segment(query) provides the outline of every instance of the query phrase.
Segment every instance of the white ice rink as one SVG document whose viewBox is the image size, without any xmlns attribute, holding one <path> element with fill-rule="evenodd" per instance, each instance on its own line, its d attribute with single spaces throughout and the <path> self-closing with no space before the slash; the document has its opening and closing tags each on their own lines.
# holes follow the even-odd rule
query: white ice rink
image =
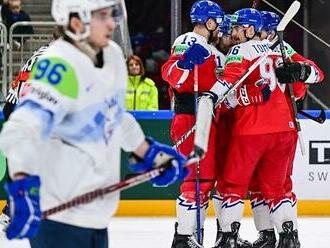
<svg viewBox="0 0 330 248">
<path fill-rule="evenodd" d="M 113 218 L 109 226 L 110 232 L 110 248 L 170 248 L 174 231 L 173 229 L 175 218 L 162 218 L 156 217 L 154 218 Z M 299 219 L 299 230 L 300 240 L 302 244 L 302 248 L 330 248 L 330 218 L 311 218 L 307 217 Z M 206 221 L 205 226 L 205 235 L 204 248 L 211 248 L 214 243 L 216 227 L 214 218 L 209 217 Z M 242 237 L 251 241 L 255 239 L 257 235 L 251 218 L 245 218 L 242 222 L 240 233 Z M 0 239 L 0 248 L 28 248 L 30 247 L 27 241 L 7 241 L 3 239 Z"/>
</svg>

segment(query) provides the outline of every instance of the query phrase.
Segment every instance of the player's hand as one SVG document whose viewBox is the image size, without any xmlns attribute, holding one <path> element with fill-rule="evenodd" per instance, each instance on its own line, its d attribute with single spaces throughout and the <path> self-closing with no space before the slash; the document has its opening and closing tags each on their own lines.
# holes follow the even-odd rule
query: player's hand
<svg viewBox="0 0 330 248">
<path fill-rule="evenodd" d="M 188 170 L 184 166 L 187 159 L 173 148 L 167 145 L 159 143 L 155 141 L 150 138 L 148 138 L 149 147 L 145 154 L 144 158 L 142 159 L 138 157 L 134 154 L 131 154 L 129 160 L 130 167 L 134 172 L 142 173 L 150 170 L 157 167 L 162 166 L 166 166 L 167 168 L 162 174 L 155 178 L 151 179 L 152 184 L 157 187 L 165 187 L 179 180 L 181 180 L 188 174 Z"/>
<path fill-rule="evenodd" d="M 308 78 L 311 72 L 311 68 L 309 65 L 297 62 L 291 62 L 289 63 L 284 64 L 286 65 L 282 65 L 275 69 L 275 72 L 279 82 L 284 84 L 286 83 L 290 83 L 302 81 L 305 82 Z"/>
<path fill-rule="evenodd" d="M 188 48 L 184 53 L 182 57 L 178 62 L 177 64 L 179 68 L 191 70 L 194 68 L 194 65 L 199 65 L 204 63 L 205 61 L 210 55 L 209 51 L 201 45 L 199 44 L 194 44 Z"/>
<path fill-rule="evenodd" d="M 10 204 L 9 203 L 10 209 L 11 221 L 6 231 L 7 239 L 15 239 L 30 238 L 35 237 L 37 233 L 39 228 L 41 219 L 40 200 L 39 196 L 40 182 L 40 178 L 37 176 L 28 176 L 6 184 L 5 188 L 9 196 Z"/>
<path fill-rule="evenodd" d="M 238 101 L 240 105 L 245 105 L 243 106 L 261 104 L 269 100 L 271 95 L 271 91 L 268 83 L 266 82 L 261 81 L 259 82 L 260 83 L 243 85 L 238 92 Z"/>
</svg>

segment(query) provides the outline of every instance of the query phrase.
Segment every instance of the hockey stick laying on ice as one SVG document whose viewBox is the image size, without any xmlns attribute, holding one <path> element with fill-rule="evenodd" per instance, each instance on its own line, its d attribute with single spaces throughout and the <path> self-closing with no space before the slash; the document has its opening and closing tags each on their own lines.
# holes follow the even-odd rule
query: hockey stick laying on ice
<svg viewBox="0 0 330 248">
<path fill-rule="evenodd" d="M 62 211 L 82 204 L 86 204 L 92 201 L 97 198 L 100 198 L 108 194 L 118 191 L 122 191 L 128 189 L 145 182 L 149 181 L 149 180 L 158 176 L 167 169 L 171 165 L 167 164 L 160 166 L 149 171 L 119 182 L 106 187 L 97 189 L 78 196 L 69 201 L 59 205 L 46 210 L 42 214 L 42 218 L 44 219 L 51 215 Z M 197 162 L 199 158 L 191 157 L 186 161 L 185 168 L 192 164 Z"/>
<path fill-rule="evenodd" d="M 208 142 L 211 123 L 213 110 L 213 104 L 211 99 L 207 97 L 202 97 L 199 103 L 198 110 L 196 126 L 194 145 L 195 143 L 195 154 L 200 157 L 207 151 Z M 227 96 L 231 94 L 236 91 L 236 90 L 251 73 L 253 71 L 271 54 L 273 49 L 277 46 L 279 42 L 277 40 L 264 55 L 260 57 L 233 86 L 230 87 L 230 88 L 216 104 L 216 105 L 223 103 Z M 277 29 L 278 32 L 283 32 L 286 27 L 299 10 L 300 4 L 297 0 L 291 4 L 291 5 L 283 17 L 278 26 Z M 214 85 L 211 90 L 217 93 L 217 88 L 221 87 L 220 83 Z"/>
</svg>

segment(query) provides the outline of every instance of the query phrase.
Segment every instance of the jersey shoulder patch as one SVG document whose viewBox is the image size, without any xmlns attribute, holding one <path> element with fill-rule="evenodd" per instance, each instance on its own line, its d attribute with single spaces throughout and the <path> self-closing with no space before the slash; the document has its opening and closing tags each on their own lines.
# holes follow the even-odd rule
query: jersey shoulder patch
<svg viewBox="0 0 330 248">
<path fill-rule="evenodd" d="M 79 90 L 78 82 L 78 78 L 74 69 L 72 65 L 64 59 L 59 57 L 41 57 L 36 63 L 33 67 L 30 76 L 29 80 L 33 81 L 37 81 L 51 86 L 64 96 L 75 99 L 78 97 L 78 88 Z"/>
</svg>

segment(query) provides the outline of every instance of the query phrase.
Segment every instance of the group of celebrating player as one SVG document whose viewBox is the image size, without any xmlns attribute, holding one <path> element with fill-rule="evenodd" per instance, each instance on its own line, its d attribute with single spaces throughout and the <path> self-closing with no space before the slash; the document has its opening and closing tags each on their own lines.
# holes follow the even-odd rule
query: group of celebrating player
<svg viewBox="0 0 330 248">
<path fill-rule="evenodd" d="M 217 233 L 214 248 L 248 247 L 263 248 L 300 248 L 297 227 L 296 195 L 292 192 L 292 170 L 297 141 L 297 131 L 287 85 L 292 83 L 295 99 L 303 99 L 306 92 L 306 84 L 322 82 L 324 73 L 311 61 L 298 54 L 289 44 L 285 43 L 285 48 L 289 61 L 283 62 L 279 47 L 275 48 L 247 78 L 234 94 L 225 95 L 260 57 L 268 53 L 276 36 L 276 27 L 281 19 L 275 13 L 247 8 L 236 11 L 233 15 L 226 15 L 218 4 L 212 1 L 200 0 L 194 3 L 190 13 L 193 31 L 179 36 L 174 42 L 170 58 L 162 67 L 162 77 L 170 84 L 174 102 L 175 115 L 172 122 L 170 133 L 173 142 L 177 142 L 196 122 L 197 92 L 201 101 L 210 101 L 214 113 L 209 136 L 207 153 L 202 154 L 197 172 L 195 165 L 185 168 L 186 159 L 181 153 L 187 156 L 194 150 L 194 139 L 192 135 L 179 145 L 178 150 L 145 137 L 138 123 L 123 108 L 127 74 L 123 55 L 119 47 L 110 40 L 116 26 L 116 20 L 121 17 L 120 0 L 52 0 L 52 14 L 56 22 L 61 28 L 61 38 L 53 42 L 45 49 L 40 50 L 23 69 L 17 80 L 22 81 L 28 80 L 28 87 L 19 87 L 9 95 L 5 113 L 10 115 L 18 93 L 21 100 L 0 133 L 0 149 L 7 157 L 11 181 L 5 185 L 10 201 L 11 221 L 6 231 L 8 239 L 29 238 L 32 248 L 48 247 L 81 248 L 108 247 L 107 226 L 120 198 L 118 192 L 78 206 L 73 205 L 42 220 L 42 211 L 62 204 L 93 189 L 99 189 L 119 180 L 120 148 L 132 152 L 130 163 L 132 170 L 140 173 L 165 164 L 168 169 L 150 182 L 157 186 L 166 186 L 184 178 L 177 201 L 177 220 L 172 248 L 187 248 L 202 247 L 203 225 L 212 191 L 217 220 Z M 256 228 L 261 236 L 252 244 L 238 236 L 245 198 L 248 192 L 252 206 Z M 226 95 L 227 99 L 219 107 L 216 103 Z M 277 246 L 275 228 L 279 235 Z"/>
<path fill-rule="evenodd" d="M 207 151 L 200 162 L 198 172 L 195 165 L 190 167 L 190 173 L 184 180 L 180 187 L 181 193 L 177 200 L 177 220 L 172 248 L 202 247 L 203 226 L 209 201 L 212 194 L 216 215 L 218 229 L 214 248 L 244 247 L 265 248 L 299 248 L 300 244 L 298 237 L 296 197 L 292 190 L 292 170 L 297 141 L 297 129 L 287 84 L 292 84 L 295 100 L 304 99 L 306 91 L 306 84 L 313 84 L 323 81 L 323 72 L 311 61 L 298 54 L 289 44 L 285 43 L 285 51 L 288 57 L 288 61 L 283 62 L 279 46 L 246 78 L 235 93 L 229 95 L 219 108 L 216 104 L 228 91 L 248 70 L 257 60 L 269 51 L 272 44 L 277 38 L 276 28 L 281 18 L 273 12 L 261 11 L 251 8 L 240 9 L 231 15 L 226 15 L 219 5 L 213 1 L 199 0 L 193 4 L 190 13 L 193 31 L 180 35 L 173 44 L 170 59 L 162 66 L 162 76 L 169 84 L 173 94 L 175 114 L 172 123 L 170 133 L 173 142 L 177 142 L 196 122 L 196 108 L 194 104 L 197 90 L 200 99 L 208 99 L 213 103 L 214 115 L 211 125 Z M 244 207 L 244 200 L 248 194 L 250 198 L 255 225 L 260 237 L 252 243 L 240 238 L 238 234 Z M 194 139 L 191 134 L 177 149 L 187 157 L 194 149 Z M 196 184 L 199 184 L 200 192 L 196 193 Z M 276 228 L 279 238 L 276 243 Z M 201 228 L 197 225 L 199 220 Z"/>
</svg>

